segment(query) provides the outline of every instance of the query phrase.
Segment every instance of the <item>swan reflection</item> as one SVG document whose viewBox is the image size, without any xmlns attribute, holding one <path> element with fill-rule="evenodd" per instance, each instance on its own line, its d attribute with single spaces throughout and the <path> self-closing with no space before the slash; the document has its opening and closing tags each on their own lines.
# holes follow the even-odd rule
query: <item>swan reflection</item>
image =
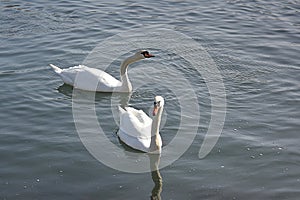
<svg viewBox="0 0 300 200">
<path fill-rule="evenodd" d="M 162 185 L 162 177 L 159 171 L 159 166 L 158 168 L 160 161 L 160 154 L 148 154 L 150 161 L 151 176 L 154 183 L 154 186 L 152 190 L 151 198 L 149 199 L 154 200 L 159 200 L 161 199 Z"/>
</svg>

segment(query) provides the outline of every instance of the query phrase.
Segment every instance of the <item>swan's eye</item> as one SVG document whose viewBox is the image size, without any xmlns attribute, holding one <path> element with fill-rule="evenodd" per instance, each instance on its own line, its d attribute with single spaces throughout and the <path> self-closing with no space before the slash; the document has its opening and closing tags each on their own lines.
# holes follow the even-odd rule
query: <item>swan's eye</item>
<svg viewBox="0 0 300 200">
<path fill-rule="evenodd" d="M 160 101 L 156 102 L 154 102 L 154 106 L 160 106 Z"/>
<path fill-rule="evenodd" d="M 148 51 L 144 51 L 140 53 L 144 55 L 144 57 L 146 57 L 150 54 L 149 53 Z"/>
<path fill-rule="evenodd" d="M 155 57 L 155 56 L 151 54 L 147 51 L 142 51 L 141 54 L 145 57 L 143 58 L 148 58 Z"/>
</svg>

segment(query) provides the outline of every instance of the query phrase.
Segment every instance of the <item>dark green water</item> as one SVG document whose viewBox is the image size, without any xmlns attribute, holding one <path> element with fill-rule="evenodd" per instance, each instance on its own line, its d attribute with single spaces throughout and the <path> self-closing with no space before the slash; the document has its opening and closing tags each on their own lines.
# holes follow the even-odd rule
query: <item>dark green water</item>
<svg viewBox="0 0 300 200">
<path fill-rule="evenodd" d="M 203 78 L 187 67 L 181 58 L 171 55 L 157 49 L 152 50 L 158 58 L 143 64 L 156 64 L 169 65 L 181 70 L 192 85 L 199 101 L 201 115 L 199 125 L 190 124 L 198 127 L 198 133 L 190 147 L 179 160 L 160 170 L 162 178 L 161 199 L 298 199 L 300 194 L 300 172 L 299 121 L 300 95 L 299 91 L 300 19 L 300 5 L 298 0 L 276 1 L 163 1 L 142 1 L 138 3 L 133 1 L 114 1 L 107 3 L 92 0 L 82 1 L 42 1 L 34 0 L 29 2 L 0 0 L 0 121 L 0 199 L 65 199 L 150 199 L 152 189 L 159 191 L 156 175 L 151 173 L 131 174 L 111 169 L 94 158 L 83 145 L 76 131 L 72 110 L 72 88 L 63 84 L 59 77 L 48 67 L 49 62 L 65 67 L 81 64 L 96 46 L 110 36 L 145 26 L 153 25 L 180 32 L 192 38 L 204 47 L 215 62 L 222 76 L 225 88 L 227 105 L 225 122 L 221 136 L 212 151 L 203 159 L 198 159 L 198 153 L 209 125 L 211 104 L 209 92 Z M 137 89 L 132 95 L 130 104 L 141 109 L 148 113 L 153 96 L 157 93 L 162 94 L 166 99 L 166 121 L 161 133 L 165 146 L 171 141 L 179 125 L 180 113 L 177 100 L 173 92 L 160 85 L 150 84 Z M 95 99 L 96 111 L 98 120 L 109 139 L 115 144 L 126 151 L 115 135 L 118 127 L 114 120 L 109 106 L 111 94 L 97 94 Z M 110 67 L 110 74 L 118 76 L 118 68 Z M 135 63 L 132 68 L 137 70 L 141 63 Z M 118 65 L 124 57 L 120 57 L 114 62 Z M 129 72 L 129 76 L 133 79 L 135 75 Z M 128 49 L 125 56 L 134 49 Z M 179 88 L 183 93 L 186 88 Z"/>
</svg>

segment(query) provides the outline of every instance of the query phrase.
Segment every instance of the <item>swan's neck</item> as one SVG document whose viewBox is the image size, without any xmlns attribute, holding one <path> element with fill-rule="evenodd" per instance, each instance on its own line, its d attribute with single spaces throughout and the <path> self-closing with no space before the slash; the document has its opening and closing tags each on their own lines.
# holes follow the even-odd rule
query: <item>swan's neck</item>
<svg viewBox="0 0 300 200">
<path fill-rule="evenodd" d="M 133 56 L 129 57 L 122 62 L 120 69 L 120 76 L 122 84 L 122 87 L 125 87 L 129 89 L 130 90 L 132 89 L 131 82 L 130 84 L 129 78 L 127 72 L 127 71 L 129 64 L 130 64 L 139 60 L 139 59 L 136 58 L 136 56 Z"/>
<path fill-rule="evenodd" d="M 163 107 L 160 107 L 158 111 L 156 116 L 153 117 L 152 125 L 151 130 L 151 139 L 150 152 L 156 152 L 156 150 L 159 154 L 161 151 L 161 138 L 159 133 L 159 129 L 161 121 L 162 111 L 163 113 Z"/>
</svg>

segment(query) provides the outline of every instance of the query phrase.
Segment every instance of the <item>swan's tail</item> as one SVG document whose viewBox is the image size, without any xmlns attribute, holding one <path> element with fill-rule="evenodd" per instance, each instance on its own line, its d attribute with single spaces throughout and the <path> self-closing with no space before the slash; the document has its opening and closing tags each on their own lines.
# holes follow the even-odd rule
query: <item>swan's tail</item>
<svg viewBox="0 0 300 200">
<path fill-rule="evenodd" d="M 52 69 L 57 73 L 60 74 L 62 71 L 62 69 L 52 64 L 49 64 Z"/>
</svg>

